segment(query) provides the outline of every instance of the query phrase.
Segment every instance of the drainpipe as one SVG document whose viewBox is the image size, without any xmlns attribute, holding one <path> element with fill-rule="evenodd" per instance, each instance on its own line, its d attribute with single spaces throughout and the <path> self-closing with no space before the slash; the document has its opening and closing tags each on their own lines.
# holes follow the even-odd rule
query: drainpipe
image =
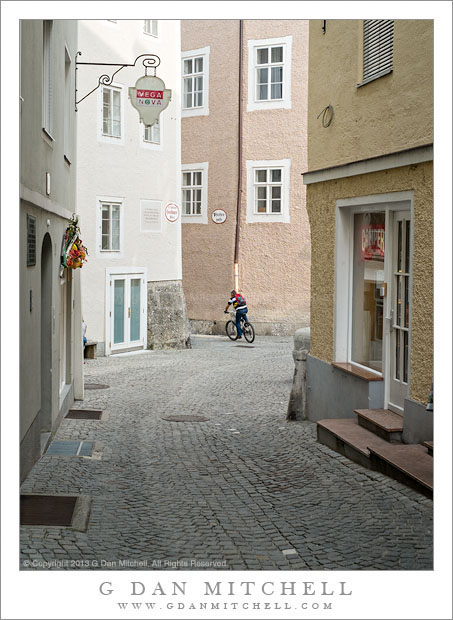
<svg viewBox="0 0 453 620">
<path fill-rule="evenodd" d="M 239 234 L 240 228 L 241 204 L 242 192 L 242 91 L 243 37 L 243 20 L 239 20 L 239 75 L 238 98 L 238 176 L 237 199 L 236 224 L 235 244 L 234 255 L 234 286 L 235 290 L 239 290 L 239 265 L 238 261 L 239 257 L 239 244 L 240 238 Z"/>
</svg>

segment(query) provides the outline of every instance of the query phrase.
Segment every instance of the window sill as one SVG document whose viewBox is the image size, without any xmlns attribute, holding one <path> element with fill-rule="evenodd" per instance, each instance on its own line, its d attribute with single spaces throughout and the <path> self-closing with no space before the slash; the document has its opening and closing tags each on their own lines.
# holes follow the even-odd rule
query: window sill
<svg viewBox="0 0 453 620">
<path fill-rule="evenodd" d="M 332 363 L 331 365 L 336 368 L 340 369 L 349 374 L 351 374 L 366 381 L 383 381 L 383 376 L 372 371 L 367 370 L 362 367 L 352 363 Z"/>
<path fill-rule="evenodd" d="M 49 132 L 43 127 L 42 130 L 43 137 L 49 144 L 53 144 L 54 141 L 55 143 L 55 140 Z"/>
<path fill-rule="evenodd" d="M 388 69 L 368 78 L 360 83 L 356 85 L 356 88 L 359 88 L 382 77 L 386 75 L 388 75 L 393 72 L 393 69 Z"/>
</svg>

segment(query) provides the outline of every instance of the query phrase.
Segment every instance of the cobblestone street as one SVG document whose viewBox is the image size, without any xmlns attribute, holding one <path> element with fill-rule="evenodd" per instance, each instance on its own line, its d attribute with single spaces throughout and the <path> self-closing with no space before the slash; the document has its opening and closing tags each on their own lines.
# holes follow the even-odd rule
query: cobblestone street
<svg viewBox="0 0 453 620">
<path fill-rule="evenodd" d="M 316 425 L 309 422 L 286 422 L 285 417 L 293 378 L 292 338 L 258 336 L 253 345 L 233 343 L 225 337 L 193 336 L 191 350 L 146 352 L 86 361 L 85 384 L 107 384 L 109 389 L 85 390 L 85 400 L 74 405 L 79 408 L 99 408 L 108 413 L 104 421 L 63 419 L 55 440 L 94 440 L 99 458 L 45 454 L 32 470 L 21 487 L 22 493 L 90 495 L 92 502 L 87 532 L 69 528 L 27 526 L 21 527 L 21 568 L 29 570 L 135 568 L 139 569 L 308 570 L 432 570 L 432 502 L 404 485 L 355 464 L 316 441 Z M 204 416 L 206 421 L 169 421 L 162 418 L 181 415 Z"/>
</svg>

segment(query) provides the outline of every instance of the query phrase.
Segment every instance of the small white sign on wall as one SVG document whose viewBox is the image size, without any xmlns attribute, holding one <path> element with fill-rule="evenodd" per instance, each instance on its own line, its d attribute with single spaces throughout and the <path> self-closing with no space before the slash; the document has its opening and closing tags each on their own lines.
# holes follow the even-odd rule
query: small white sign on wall
<svg viewBox="0 0 453 620">
<path fill-rule="evenodd" d="M 212 220 L 216 223 L 220 224 L 225 222 L 227 218 L 227 215 L 225 211 L 221 209 L 216 209 L 212 214 Z"/>
<path fill-rule="evenodd" d="M 165 209 L 165 213 L 166 219 L 170 222 L 174 222 L 178 221 L 180 213 L 180 211 L 179 206 L 175 203 L 171 202 L 166 205 Z"/>
<path fill-rule="evenodd" d="M 162 224 L 162 201 L 145 200 L 140 201 L 140 228 L 141 232 L 161 232 Z"/>
</svg>

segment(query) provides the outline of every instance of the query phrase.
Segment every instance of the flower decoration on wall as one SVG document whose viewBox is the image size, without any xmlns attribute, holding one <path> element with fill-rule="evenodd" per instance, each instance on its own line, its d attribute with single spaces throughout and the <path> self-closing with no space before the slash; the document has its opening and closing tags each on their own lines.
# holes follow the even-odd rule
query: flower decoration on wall
<svg viewBox="0 0 453 620">
<path fill-rule="evenodd" d="M 61 257 L 61 270 L 60 275 L 62 275 L 65 268 L 70 269 L 74 269 L 81 268 L 87 259 L 88 252 L 86 247 L 84 246 L 80 237 L 80 229 L 78 223 L 78 218 L 74 213 L 65 232 L 63 239 Z"/>
</svg>

